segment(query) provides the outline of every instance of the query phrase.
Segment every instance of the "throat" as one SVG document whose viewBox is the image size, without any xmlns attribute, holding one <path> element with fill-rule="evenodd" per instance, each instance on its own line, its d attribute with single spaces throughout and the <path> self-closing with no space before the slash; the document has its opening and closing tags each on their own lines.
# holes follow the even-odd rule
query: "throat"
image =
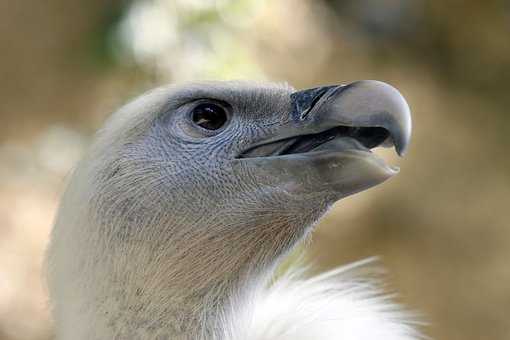
<svg viewBox="0 0 510 340">
<path fill-rule="evenodd" d="M 129 292 L 132 288 L 128 287 L 121 294 L 131 296 L 131 300 L 113 299 L 105 304 L 110 311 L 97 316 L 104 319 L 110 337 L 131 338 L 135 335 L 141 339 L 215 340 L 222 340 L 226 331 L 225 320 L 231 319 L 236 310 L 250 300 L 250 295 L 254 287 L 259 287 L 267 284 L 273 273 L 273 265 L 263 271 L 250 270 L 246 272 L 238 272 L 220 281 L 213 282 L 199 289 L 189 281 L 188 287 L 168 286 L 164 289 L 147 291 L 135 293 Z"/>
<path fill-rule="evenodd" d="M 166 255 L 164 261 L 151 261 L 131 267 L 132 271 L 124 271 L 116 272 L 104 289 L 90 291 L 90 300 L 98 301 L 92 308 L 92 317 L 89 324 L 102 325 L 103 332 L 110 338 L 118 337 L 123 338 L 157 339 L 202 340 L 223 339 L 224 322 L 241 303 L 248 300 L 253 287 L 265 285 L 271 277 L 273 270 L 291 247 L 283 247 L 279 241 L 277 248 L 271 243 L 272 248 L 267 244 L 264 252 L 253 246 L 248 248 L 244 243 L 201 248 L 201 255 L 180 249 Z M 83 339 L 101 339 L 105 336 L 87 334 Z M 278 240 L 278 232 L 272 238 Z M 184 254 L 177 258 L 175 254 Z M 139 258 L 150 258 L 148 255 Z M 254 239 L 251 244 L 257 244 Z"/>
</svg>

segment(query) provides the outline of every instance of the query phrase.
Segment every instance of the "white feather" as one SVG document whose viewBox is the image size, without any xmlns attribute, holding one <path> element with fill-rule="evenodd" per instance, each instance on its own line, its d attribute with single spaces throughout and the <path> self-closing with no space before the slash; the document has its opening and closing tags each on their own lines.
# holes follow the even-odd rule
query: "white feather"
<svg viewBox="0 0 510 340">
<path fill-rule="evenodd" d="M 275 282 L 269 286 L 261 285 L 254 287 L 244 301 L 233 301 L 238 305 L 230 310 L 230 316 L 224 320 L 225 330 L 224 340 L 353 340 L 409 340 L 424 339 L 413 327 L 416 322 L 412 314 L 403 312 L 385 296 L 381 293 L 372 280 L 363 279 L 359 271 L 373 259 L 369 259 L 344 266 L 311 278 L 305 278 L 305 270 L 296 267 L 286 272 Z"/>
</svg>

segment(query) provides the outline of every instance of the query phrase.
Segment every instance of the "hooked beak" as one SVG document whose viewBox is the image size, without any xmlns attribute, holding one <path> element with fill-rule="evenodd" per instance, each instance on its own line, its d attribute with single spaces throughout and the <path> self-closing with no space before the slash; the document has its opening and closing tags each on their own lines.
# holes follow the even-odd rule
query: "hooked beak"
<svg viewBox="0 0 510 340">
<path fill-rule="evenodd" d="M 315 182 L 315 186 L 327 186 L 342 193 L 342 197 L 367 189 L 384 181 L 398 172 L 398 168 L 390 166 L 369 150 L 378 146 L 395 147 L 396 152 L 402 156 L 407 150 L 411 135 L 411 119 L 409 106 L 397 89 L 383 82 L 370 80 L 356 82 L 346 85 L 320 87 L 291 93 L 292 110 L 290 114 L 291 122 L 275 131 L 274 135 L 254 145 L 240 155 L 242 159 L 250 160 L 258 167 L 273 176 L 282 171 L 299 179 Z"/>
<path fill-rule="evenodd" d="M 291 95 L 294 105 L 293 118 L 300 120 L 306 120 L 307 116 L 313 115 L 313 111 L 318 111 L 315 117 L 310 117 L 315 123 L 318 132 L 319 131 L 330 126 L 366 127 L 364 128 L 379 127 L 387 130 L 397 152 L 401 156 L 405 153 L 409 144 L 411 135 L 411 117 L 408 104 L 398 90 L 384 82 L 368 80 L 355 82 L 348 85 L 322 87 L 296 92 Z"/>
</svg>

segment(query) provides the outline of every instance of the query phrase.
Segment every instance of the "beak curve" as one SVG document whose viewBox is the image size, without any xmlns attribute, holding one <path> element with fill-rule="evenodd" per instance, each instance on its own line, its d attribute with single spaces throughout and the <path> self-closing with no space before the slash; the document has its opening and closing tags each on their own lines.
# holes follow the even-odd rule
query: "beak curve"
<svg viewBox="0 0 510 340">
<path fill-rule="evenodd" d="M 403 156 L 407 150 L 410 141 L 412 129 L 410 110 L 406 101 L 397 89 L 383 82 L 372 80 L 363 80 L 346 85 L 321 87 L 295 92 L 291 96 L 293 107 L 292 117 L 296 121 L 302 121 L 309 120 L 310 129 L 318 131 L 337 126 L 362 127 L 379 127 L 388 131 L 391 141 L 399 155 Z"/>
</svg>

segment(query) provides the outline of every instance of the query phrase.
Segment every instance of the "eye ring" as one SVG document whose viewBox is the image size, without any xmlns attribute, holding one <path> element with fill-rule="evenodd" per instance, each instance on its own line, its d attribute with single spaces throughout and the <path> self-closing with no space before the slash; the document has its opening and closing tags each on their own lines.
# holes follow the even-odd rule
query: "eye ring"
<svg viewBox="0 0 510 340">
<path fill-rule="evenodd" d="M 222 105 L 218 103 L 209 101 L 205 101 L 199 103 L 192 109 L 190 114 L 190 118 L 194 125 L 202 129 L 210 132 L 217 131 L 224 127 L 228 123 L 229 117 L 228 110 Z"/>
</svg>

